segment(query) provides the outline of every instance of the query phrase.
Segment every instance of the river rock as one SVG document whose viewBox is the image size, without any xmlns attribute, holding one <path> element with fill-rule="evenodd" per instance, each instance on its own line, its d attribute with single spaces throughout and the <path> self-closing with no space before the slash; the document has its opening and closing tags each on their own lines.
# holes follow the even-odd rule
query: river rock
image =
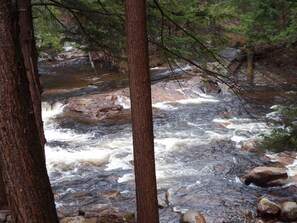
<svg viewBox="0 0 297 223">
<path fill-rule="evenodd" d="M 204 216 L 198 211 L 189 211 L 184 214 L 183 214 L 180 222 L 183 223 L 206 223 Z"/>
<path fill-rule="evenodd" d="M 284 152 L 280 152 L 282 153 L 278 153 L 275 157 L 274 156 L 272 160 L 278 162 L 280 167 L 281 166 L 284 167 L 293 163 L 296 158 L 296 153 Z"/>
<path fill-rule="evenodd" d="M 285 184 L 287 182 L 288 176 L 287 171 L 285 168 L 267 167 L 256 167 L 250 172 L 244 176 L 242 178 L 244 182 L 248 185 L 252 183 L 258 186 L 263 187 L 281 186 Z"/>
<path fill-rule="evenodd" d="M 61 220 L 60 223 L 86 223 L 86 221 L 84 217 L 82 216 L 78 216 L 74 217 L 66 217 Z"/>
<path fill-rule="evenodd" d="M 91 217 L 93 218 L 89 218 L 85 219 L 86 223 L 97 223 L 97 217 Z"/>
<path fill-rule="evenodd" d="M 136 219 L 134 213 L 116 213 L 118 214 L 106 215 L 98 217 L 98 219 L 97 223 L 135 223 L 136 221 Z"/>
<path fill-rule="evenodd" d="M 241 145 L 241 150 L 244 151 L 249 152 L 253 152 L 251 153 L 257 152 L 258 149 L 257 146 L 256 142 L 253 140 L 249 140 L 245 142 L 244 142 L 242 146 Z"/>
<path fill-rule="evenodd" d="M 120 194 L 121 196 L 120 191 L 116 190 L 111 190 L 109 191 L 105 191 L 101 193 L 98 197 L 101 197 L 106 199 L 115 200 L 119 199 L 120 196 Z"/>
<path fill-rule="evenodd" d="M 281 207 L 281 219 L 285 221 L 290 221 L 297 220 L 297 206 L 296 202 L 288 201 L 286 202 L 284 202 Z"/>
<path fill-rule="evenodd" d="M 81 115 L 99 120 L 105 119 L 106 118 L 111 117 L 121 112 L 123 108 L 122 106 L 117 104 L 117 97 L 116 95 L 104 94 L 96 94 L 98 95 L 93 95 L 85 97 L 81 97 L 71 98 L 65 110 L 66 113 L 71 114 Z"/>
<path fill-rule="evenodd" d="M 266 198 L 262 198 L 259 203 L 258 205 L 258 209 L 260 216 L 265 218 L 266 217 L 277 217 L 279 214 L 281 209 L 279 205 L 271 201 Z"/>
</svg>

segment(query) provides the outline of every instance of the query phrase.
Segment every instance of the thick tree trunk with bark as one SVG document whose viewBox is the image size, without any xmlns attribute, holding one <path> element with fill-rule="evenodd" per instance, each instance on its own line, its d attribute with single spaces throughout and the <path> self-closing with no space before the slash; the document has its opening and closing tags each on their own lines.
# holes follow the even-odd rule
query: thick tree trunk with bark
<svg viewBox="0 0 297 223">
<path fill-rule="evenodd" d="M 26 68 L 26 72 L 29 82 L 31 96 L 38 129 L 40 140 L 43 148 L 46 141 L 44 135 L 42 118 L 41 109 L 41 95 L 42 91 L 39 76 L 37 64 L 38 60 L 37 52 L 35 43 L 33 21 L 32 17 L 31 4 L 31 0 L 22 0 L 18 2 L 19 14 L 20 37 L 20 41 L 24 60 L 24 63 Z"/>
<path fill-rule="evenodd" d="M 1 171 L 1 165 L 0 167 L 0 210 L 7 207 L 8 204 L 5 190 L 3 179 Z"/>
<path fill-rule="evenodd" d="M 2 174 L 6 189 L 9 205 L 12 209 L 12 213 L 15 223 L 59 223 L 55 208 L 54 199 L 46 169 L 44 155 L 41 145 L 33 108 L 29 87 L 29 82 L 27 78 L 20 45 L 19 37 L 18 14 L 17 1 L 0 0 L 0 109 L 0 162 Z"/>
<path fill-rule="evenodd" d="M 136 188 L 137 210 L 137 223 L 159 223 L 156 182 L 155 168 L 154 147 L 153 132 L 150 77 L 149 70 L 148 43 L 147 38 L 145 0 L 125 0 L 126 31 L 127 35 L 127 47 L 129 68 L 131 107 L 133 135 L 134 160 Z"/>
</svg>

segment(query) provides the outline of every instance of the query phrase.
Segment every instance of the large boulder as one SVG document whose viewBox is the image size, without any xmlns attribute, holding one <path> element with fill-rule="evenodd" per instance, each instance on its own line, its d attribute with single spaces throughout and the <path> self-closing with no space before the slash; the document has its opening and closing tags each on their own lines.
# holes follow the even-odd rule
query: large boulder
<svg viewBox="0 0 297 223">
<path fill-rule="evenodd" d="M 118 99 L 116 95 L 104 94 L 98 94 L 96 95 L 92 95 L 85 97 L 81 97 L 71 98 L 69 102 L 67 107 L 65 108 L 65 112 L 71 115 L 81 115 L 86 117 L 93 118 L 99 120 L 105 119 L 106 118 L 111 117 L 121 112 L 123 108 L 121 105 L 117 104 L 117 99 Z"/>
<path fill-rule="evenodd" d="M 270 218 L 274 218 L 279 216 L 281 210 L 280 205 L 277 204 L 271 201 L 266 198 L 262 198 L 259 203 L 258 206 L 258 211 L 260 216 L 265 218 L 269 217 Z"/>
<path fill-rule="evenodd" d="M 250 172 L 244 176 L 243 175 L 242 179 L 247 185 L 252 184 L 262 187 L 282 186 L 287 183 L 288 176 L 287 171 L 285 168 L 267 167 L 256 167 Z"/>
<path fill-rule="evenodd" d="M 297 220 L 297 206 L 296 202 L 288 201 L 286 202 L 284 202 L 281 207 L 281 220 L 286 221 L 292 221 Z"/>
</svg>

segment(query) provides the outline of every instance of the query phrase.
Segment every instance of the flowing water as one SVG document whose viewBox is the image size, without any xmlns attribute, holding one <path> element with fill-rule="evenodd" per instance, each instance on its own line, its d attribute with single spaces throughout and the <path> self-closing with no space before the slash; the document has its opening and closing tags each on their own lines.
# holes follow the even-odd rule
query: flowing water
<svg viewBox="0 0 297 223">
<path fill-rule="evenodd" d="M 255 137 L 260 133 L 267 132 L 268 128 L 264 122 L 253 119 L 246 113 L 239 100 L 225 89 L 221 94 L 204 93 L 198 85 L 189 90 L 186 98 L 168 101 L 160 101 L 153 105 L 156 166 L 160 209 L 160 222 L 167 223 L 179 223 L 180 214 L 189 210 L 198 210 L 203 213 L 208 222 L 250 222 L 256 215 L 256 204 L 262 196 L 284 199 L 288 197 L 296 198 L 296 187 L 287 185 L 286 187 L 264 189 L 254 186 L 246 186 L 240 181 L 240 177 L 256 166 L 264 165 L 259 154 L 246 153 L 240 149 L 243 142 Z M 63 111 L 69 99 L 75 96 L 114 91 L 127 85 L 127 80 L 112 71 L 101 69 L 95 74 L 86 61 L 73 61 L 54 64 L 44 64 L 40 66 L 45 89 L 43 107 L 43 116 L 47 143 L 46 148 L 47 166 L 56 200 L 57 208 L 60 216 L 76 215 L 81 211 L 85 212 L 87 216 L 95 216 L 104 213 L 130 211 L 135 212 L 135 201 L 131 128 L 131 122 L 129 114 L 129 101 L 124 97 L 118 97 L 118 103 L 123 105 L 125 109 L 121 114 L 103 121 L 87 121 L 83 118 L 67 116 Z M 158 71 L 159 77 L 168 73 Z M 181 87 L 174 90 L 186 92 Z"/>
</svg>

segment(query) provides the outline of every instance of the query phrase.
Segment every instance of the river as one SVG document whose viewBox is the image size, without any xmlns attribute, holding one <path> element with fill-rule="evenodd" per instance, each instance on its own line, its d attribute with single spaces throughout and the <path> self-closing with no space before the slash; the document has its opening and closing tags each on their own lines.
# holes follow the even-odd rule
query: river
<svg viewBox="0 0 297 223">
<path fill-rule="evenodd" d="M 250 153 L 241 150 L 241 145 L 246 141 L 268 131 L 268 127 L 262 119 L 254 119 L 247 113 L 239 99 L 222 86 L 222 92 L 207 91 L 198 84 L 187 85 L 187 79 L 182 78 L 178 81 L 170 78 L 155 82 L 156 89 L 166 85 L 163 89 L 170 88 L 169 91 L 178 91 L 185 94 L 185 98 L 176 98 L 172 97 L 168 100 L 157 99 L 153 105 L 156 166 L 160 209 L 160 223 L 179 223 L 181 214 L 189 210 L 199 210 L 205 217 L 207 222 L 250 222 L 257 214 L 256 205 L 262 196 L 284 199 L 290 197 L 296 199 L 296 187 L 288 185 L 281 188 L 261 188 L 254 186 L 248 186 L 239 181 L 242 176 L 254 167 L 263 165 L 266 161 L 260 158 L 264 154 Z M 111 70 L 100 68 L 96 75 L 86 60 L 73 60 L 73 61 L 54 63 L 44 63 L 39 66 L 45 91 L 43 106 L 43 115 L 45 134 L 47 139 L 46 150 L 47 166 L 56 201 L 57 209 L 60 216 L 74 216 L 83 211 L 88 217 L 108 213 L 130 211 L 135 212 L 135 195 L 134 188 L 131 122 L 129 114 L 129 102 L 126 97 L 118 97 L 117 102 L 124 107 L 124 111 L 110 119 L 99 121 L 90 121 L 78 116 L 73 117 L 65 114 L 64 110 L 70 98 L 114 91 L 127 86 L 127 79 Z M 165 70 L 151 71 L 161 77 L 168 75 Z M 181 87 L 172 88 L 174 84 Z"/>
</svg>

